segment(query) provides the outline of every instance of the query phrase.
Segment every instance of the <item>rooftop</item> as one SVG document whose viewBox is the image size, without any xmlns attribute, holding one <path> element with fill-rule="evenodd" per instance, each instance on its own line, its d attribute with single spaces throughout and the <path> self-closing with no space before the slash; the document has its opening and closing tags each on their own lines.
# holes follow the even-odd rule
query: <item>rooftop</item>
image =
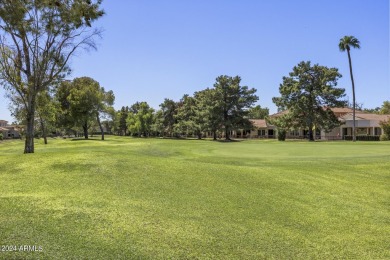
<svg viewBox="0 0 390 260">
<path fill-rule="evenodd" d="M 386 121 L 390 119 L 390 115 L 386 115 L 369 113 L 363 113 L 357 112 L 359 113 L 355 113 L 355 116 L 356 120 L 365 120 L 382 121 Z M 352 120 L 353 115 L 352 113 L 348 113 L 344 115 L 341 118 L 345 120 Z"/>
<path fill-rule="evenodd" d="M 268 126 L 265 119 L 250 119 L 250 120 L 253 124 L 255 127 L 260 128 L 264 128 L 268 127 Z"/>
</svg>

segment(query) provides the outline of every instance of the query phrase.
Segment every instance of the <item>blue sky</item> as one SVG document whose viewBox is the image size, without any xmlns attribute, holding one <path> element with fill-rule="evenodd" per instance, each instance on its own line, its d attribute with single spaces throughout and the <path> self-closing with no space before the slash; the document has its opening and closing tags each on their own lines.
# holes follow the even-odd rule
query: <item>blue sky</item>
<svg viewBox="0 0 390 260">
<path fill-rule="evenodd" d="M 103 37 L 98 42 L 98 50 L 80 54 L 71 61 L 73 72 L 70 78 L 85 76 L 92 77 L 108 90 L 113 90 L 116 96 L 115 109 L 132 104 L 138 101 L 146 101 L 155 109 L 166 97 L 177 101 L 184 95 L 213 86 L 216 77 L 220 75 L 241 76 L 243 84 L 257 89 L 257 94 L 260 98 L 258 102 L 261 106 L 270 108 L 270 112 L 276 112 L 276 108 L 272 102 L 272 97 L 279 96 L 279 85 L 284 77 L 301 61 L 309 61 L 325 66 L 338 68 L 343 77 L 339 81 L 339 87 L 345 88 L 348 96 L 352 100 L 347 54 L 338 50 L 339 39 L 346 35 L 353 35 L 361 41 L 361 49 L 351 51 L 355 81 L 357 102 L 368 108 L 380 107 L 384 100 L 390 100 L 389 51 L 389 0 L 368 1 L 364 0 L 297 0 L 293 1 L 285 0 L 262 1 L 254 0 L 188 0 L 110 1 L 106 0 L 102 3 L 107 15 L 95 24 L 104 29 Z M 7 108 L 8 101 L 4 96 L 4 90 L 0 89 L 0 119 L 13 121 Z"/>
</svg>

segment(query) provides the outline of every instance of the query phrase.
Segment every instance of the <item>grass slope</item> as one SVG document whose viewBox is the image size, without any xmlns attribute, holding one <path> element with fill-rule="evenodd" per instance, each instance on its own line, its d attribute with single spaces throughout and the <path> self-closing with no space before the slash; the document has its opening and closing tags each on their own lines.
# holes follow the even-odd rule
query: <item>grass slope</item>
<svg viewBox="0 0 390 260">
<path fill-rule="evenodd" d="M 260 140 L 227 143 L 221 142 L 189 140 L 135 139 L 108 136 L 106 141 L 90 140 L 49 140 L 48 146 L 37 142 L 35 154 L 22 155 L 23 141 L 0 142 L 0 245 L 7 246 L 34 245 L 43 247 L 41 252 L 7 252 L 7 247 L 1 247 L 0 259 L 143 259 L 154 258 L 285 259 L 289 258 L 312 259 L 390 259 L 389 243 L 390 225 L 390 142 L 283 142 Z"/>
</svg>

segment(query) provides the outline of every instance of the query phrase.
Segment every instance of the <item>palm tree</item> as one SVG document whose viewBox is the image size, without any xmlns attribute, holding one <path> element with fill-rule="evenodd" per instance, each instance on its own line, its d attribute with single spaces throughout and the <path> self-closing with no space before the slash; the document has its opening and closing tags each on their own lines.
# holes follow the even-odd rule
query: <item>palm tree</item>
<svg viewBox="0 0 390 260">
<path fill-rule="evenodd" d="M 350 49 L 351 47 L 360 49 L 360 43 L 358 39 L 353 36 L 344 36 L 344 37 L 340 39 L 339 46 L 340 51 L 344 51 L 347 50 L 348 58 L 349 61 L 350 75 L 352 83 L 353 103 L 353 134 L 352 132 L 353 137 L 353 141 L 356 141 L 355 122 L 355 105 L 356 107 L 355 100 L 355 89 L 353 76 L 352 69 L 352 65 L 350 53 Z"/>
</svg>

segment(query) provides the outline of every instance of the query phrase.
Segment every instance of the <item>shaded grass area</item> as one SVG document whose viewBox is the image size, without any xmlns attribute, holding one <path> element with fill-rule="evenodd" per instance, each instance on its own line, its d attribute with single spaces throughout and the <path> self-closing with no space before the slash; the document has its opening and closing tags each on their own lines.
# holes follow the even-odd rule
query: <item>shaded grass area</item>
<svg viewBox="0 0 390 260">
<path fill-rule="evenodd" d="M 390 142 L 344 142 L 279 142 L 271 140 L 260 140 L 236 142 L 216 142 L 205 140 L 182 141 L 157 139 L 135 139 L 108 136 L 106 141 L 92 140 L 86 141 L 52 140 L 45 146 L 38 141 L 35 154 L 22 155 L 23 142 L 17 141 L 0 143 L 0 245 L 42 245 L 42 252 L 0 252 L 0 259 L 140 259 L 162 258 L 277 259 L 297 258 L 314 259 L 390 259 L 389 243 L 390 225 Z"/>
</svg>

